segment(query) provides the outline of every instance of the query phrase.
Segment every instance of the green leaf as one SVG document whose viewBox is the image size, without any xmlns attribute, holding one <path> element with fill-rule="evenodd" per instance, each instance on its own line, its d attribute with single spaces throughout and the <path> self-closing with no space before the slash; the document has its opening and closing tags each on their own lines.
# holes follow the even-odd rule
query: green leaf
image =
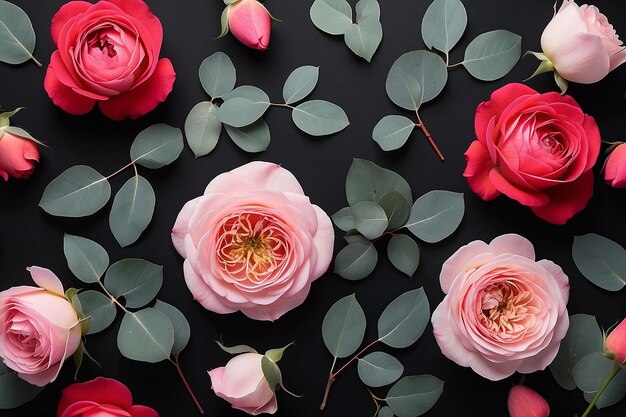
<svg viewBox="0 0 626 417">
<path fill-rule="evenodd" d="M 243 353 L 258 353 L 256 350 L 249 346 L 245 345 L 239 345 L 231 347 L 228 347 L 222 344 L 221 342 L 217 341 L 219 347 L 227 353 L 234 355 L 237 355 Z"/>
<path fill-rule="evenodd" d="M 348 244 L 358 242 L 368 245 L 372 243 L 364 237 L 355 230 L 354 230 L 345 234 L 343 238 Z M 355 233 L 356 234 L 351 234 L 351 233 Z"/>
<path fill-rule="evenodd" d="M 356 227 L 353 216 L 352 211 L 350 207 L 344 207 L 334 214 L 331 217 L 333 221 L 337 227 L 344 231 L 354 230 Z"/>
<path fill-rule="evenodd" d="M 395 357 L 383 352 L 372 352 L 366 356 L 358 359 L 358 373 L 361 380 L 365 385 L 372 387 L 381 387 L 395 382 L 402 374 L 404 370 L 403 366 Z"/>
<path fill-rule="evenodd" d="M 416 417 L 424 414 L 435 405 L 443 391 L 444 382 L 438 378 L 430 375 L 420 375 L 418 376 L 408 376 L 403 378 L 394 385 L 389 391 L 385 400 L 395 415 L 399 417 Z"/>
<path fill-rule="evenodd" d="M 43 194 L 39 205 L 43 210 L 52 215 L 67 217 L 84 217 L 95 213 L 103 207 L 110 200 L 111 190 L 110 185 L 107 179 L 91 167 L 79 165 L 69 168 L 49 183 Z"/>
<path fill-rule="evenodd" d="M 154 363 L 169 359 L 174 345 L 175 336 L 172 324 L 167 316 L 154 308 L 147 308 L 133 313 L 129 312 L 124 315 L 120 327 L 117 338 L 117 345 L 122 355 L 130 359 L 145 362 Z"/>
<path fill-rule="evenodd" d="M 596 408 L 600 409 L 614 405 L 621 401 L 624 397 L 626 393 L 626 372 L 622 368 L 609 384 L 596 403 Z M 592 392 L 585 392 L 584 397 L 587 402 L 590 403 L 596 395 L 597 391 Z"/>
<path fill-rule="evenodd" d="M 463 3 L 459 0 L 435 0 L 428 8 L 425 13 L 422 22 L 421 32 L 425 43 L 428 48 L 434 48 L 447 54 L 458 42 L 462 36 L 467 26 L 467 14 Z"/>
<path fill-rule="evenodd" d="M 282 358 L 286 349 L 295 343 L 291 343 L 281 348 L 271 349 L 265 352 L 265 356 L 275 363 L 279 362 Z"/>
<path fill-rule="evenodd" d="M 44 388 L 33 385 L 30 384 L 18 377 L 16 373 L 11 370 L 0 360 L 0 409 L 9 409 L 16 408 L 34 399 Z"/>
<path fill-rule="evenodd" d="M 389 151 L 398 149 L 406 143 L 416 125 L 413 121 L 404 116 L 390 115 L 382 118 L 374 128 L 372 135 L 373 140 L 377 142 L 383 151 Z M 421 91 L 419 94 L 421 100 Z"/>
<path fill-rule="evenodd" d="M 384 209 L 376 203 L 369 201 L 362 201 L 351 207 L 355 225 L 357 230 L 366 238 L 370 240 L 380 237 L 385 231 L 387 229 L 388 223 L 387 217 Z"/>
<path fill-rule="evenodd" d="M 190 340 L 191 332 L 190 326 L 186 318 L 180 310 L 169 304 L 157 299 L 154 305 L 154 308 L 165 315 L 170 321 L 174 330 L 174 343 L 171 352 L 174 355 L 181 353 L 185 348 Z"/>
<path fill-rule="evenodd" d="M 515 65 L 518 61 L 521 55 L 521 36 L 505 30 L 496 30 L 481 34 L 474 39 L 468 46 L 462 63 L 471 75 L 480 80 L 487 81 L 491 81 L 496 80 L 506 75 Z"/>
<path fill-rule="evenodd" d="M 411 206 L 408 200 L 400 193 L 396 191 L 392 191 L 386 194 L 385 194 L 378 200 L 378 204 L 383 208 L 389 221 L 387 228 L 387 230 L 394 230 L 400 228 L 405 224 L 409 217 Z"/>
<path fill-rule="evenodd" d="M 573 258 L 576 265 L 585 278 L 586 278 L 594 284 L 606 290 L 613 291 L 618 291 L 626 285 L 626 250 L 621 246 L 615 242 L 605 237 L 591 233 L 583 236 L 576 236 L 574 240 L 572 251 Z"/>
<path fill-rule="evenodd" d="M 265 151 L 269 146 L 271 138 L 269 128 L 263 119 L 259 119 L 251 125 L 240 128 L 233 127 L 225 124 L 224 126 L 228 134 L 235 144 L 243 150 L 250 153 L 256 153 Z"/>
<path fill-rule="evenodd" d="M 313 90 L 317 84 L 319 76 L 319 67 L 311 66 L 301 66 L 293 71 L 288 77 L 283 88 L 283 97 L 286 104 L 292 104 L 306 98 Z"/>
<path fill-rule="evenodd" d="M 377 0 L 359 0 L 356 4 L 355 8 L 356 10 L 356 17 L 357 23 L 365 19 L 371 19 L 380 20 L 380 6 Z"/>
<path fill-rule="evenodd" d="M 27 14 L 19 7 L 4 0 L 0 0 L 0 61 L 11 64 L 20 64 L 32 58 L 41 68 L 41 64 L 36 61 L 32 54 L 34 50 L 36 41 L 35 33 L 31 22 Z"/>
<path fill-rule="evenodd" d="M 269 98 L 267 96 L 258 101 L 254 101 L 247 98 L 240 97 L 236 97 L 226 100 L 217 110 L 217 116 L 218 120 L 225 124 L 235 127 L 242 127 L 247 126 L 260 119 L 270 106 Z"/>
<path fill-rule="evenodd" d="M 184 147 L 183 135 L 181 130 L 165 124 L 155 124 L 145 129 L 138 134 L 131 147 L 130 152 L 131 159 L 138 164 L 150 169 L 157 169 L 170 164 L 176 160 L 180 155 Z"/>
<path fill-rule="evenodd" d="M 576 384 L 572 376 L 572 370 L 581 358 L 591 353 L 603 351 L 603 336 L 602 331 L 598 325 L 594 316 L 584 314 L 570 315 L 570 323 L 567 333 L 561 343 L 557 356 L 550 365 L 550 371 L 559 385 L 565 389 L 572 390 L 576 388 Z"/>
<path fill-rule="evenodd" d="M 104 285 L 109 292 L 117 298 L 124 297 L 126 301 L 126 306 L 130 308 L 139 308 L 144 306 L 154 299 L 161 287 L 163 282 L 163 267 L 141 259 L 125 259 L 117 262 L 110 266 L 105 276 Z"/>
<path fill-rule="evenodd" d="M 146 179 L 139 175 L 135 175 L 125 183 L 115 196 L 111 210 L 109 220 L 110 229 L 120 246 L 124 247 L 136 242 L 150 223 L 153 215 L 156 202 L 156 198 L 152 186 Z"/>
<path fill-rule="evenodd" d="M 459 226 L 463 218 L 465 209 L 463 194 L 440 190 L 436 190 L 427 193 L 417 199 L 412 207 L 410 216 L 406 226 L 416 237 L 428 243 L 436 243 L 450 236 Z"/>
<path fill-rule="evenodd" d="M 344 129 L 350 124 L 347 116 L 342 108 L 332 103 L 322 100 L 312 100 L 302 103 L 293 109 L 292 114 L 292 118 L 297 127 L 304 132 L 313 136 L 322 136 L 336 133 Z"/>
<path fill-rule="evenodd" d="M 358 302 L 354 294 L 342 298 L 333 304 L 325 316 L 322 325 L 322 334 L 325 345 L 332 355 L 336 358 L 343 358 L 352 355 L 359 347 L 362 344 L 366 328 L 366 319 L 362 308 Z"/>
<path fill-rule="evenodd" d="M 391 262 L 396 268 L 410 277 L 412 277 L 416 271 L 420 260 L 420 254 L 418 245 L 413 239 L 406 235 L 402 234 L 395 234 L 390 240 L 387 247 L 387 254 Z"/>
<path fill-rule="evenodd" d="M 209 95 L 213 99 L 221 97 L 229 92 L 234 88 L 236 81 L 236 70 L 230 58 L 224 52 L 216 52 L 204 60 L 201 65 L 199 71 L 199 75 L 201 83 L 204 89 Z"/>
<path fill-rule="evenodd" d="M 185 133 L 188 145 L 194 153 L 196 158 L 209 154 L 216 146 L 218 142 L 223 124 L 216 118 L 217 107 L 207 100 L 194 106 L 188 115 L 185 122 Z"/>
<path fill-rule="evenodd" d="M 371 242 L 358 242 L 351 243 L 342 249 L 336 256 L 335 261 L 334 272 L 344 278 L 353 281 L 362 279 L 368 276 L 374 269 L 378 260 L 378 254 L 376 249 Z"/>
<path fill-rule="evenodd" d="M 378 322 L 378 330 L 379 340 L 389 346 L 396 348 L 404 348 L 409 346 L 416 342 L 423 333 L 430 320 L 430 312 L 429 303 L 423 288 L 408 291 L 398 297 L 387 306 L 381 315 Z"/>
<path fill-rule="evenodd" d="M 351 24 L 345 33 L 344 38 L 346 45 L 358 56 L 363 58 L 370 63 L 383 38 L 383 29 L 382 25 L 377 19 L 371 18 L 366 18 L 359 21 L 355 24 Z"/>
<path fill-rule="evenodd" d="M 393 417 L 393 413 L 391 409 L 387 406 L 383 406 L 379 411 L 377 417 Z"/>
<path fill-rule="evenodd" d="M 94 334 L 104 330 L 112 324 L 115 319 L 117 311 L 115 306 L 111 300 L 103 294 L 97 291 L 89 290 L 78 293 L 77 297 L 80 301 L 85 318 L 89 318 L 89 328 L 86 335 Z"/>
<path fill-rule="evenodd" d="M 354 158 L 346 179 L 346 195 L 348 202 L 351 206 L 363 201 L 370 201 L 378 203 L 381 198 L 388 193 L 396 191 L 403 195 L 407 201 L 413 201 L 410 187 L 406 180 L 396 173 L 392 171 L 382 168 L 370 161 Z"/>
<path fill-rule="evenodd" d="M 86 283 L 95 283 L 102 277 L 109 265 L 109 256 L 105 249 L 100 245 L 92 240 L 77 236 L 66 234 L 64 235 L 63 246 L 64 252 L 69 268 L 78 279 Z"/>
<path fill-rule="evenodd" d="M 448 74 L 446 66 L 441 57 L 429 51 L 419 50 L 403 54 L 393 64 L 389 72 L 386 83 L 386 91 L 391 100 L 397 105 L 408 110 L 414 111 L 422 104 L 433 99 L 440 94 L 447 82 Z"/>
<path fill-rule="evenodd" d="M 572 371 L 572 376 L 578 388 L 584 392 L 586 400 L 590 402 L 614 368 L 614 366 L 618 366 L 615 361 L 607 358 L 598 352 L 594 352 L 587 355 L 580 359 L 574 367 Z M 626 372 L 622 368 L 612 380 L 600 398 L 597 404 L 597 408 L 607 407 L 620 401 L 626 394 Z"/>
<path fill-rule="evenodd" d="M 316 27 L 324 32 L 334 35 L 343 35 L 348 29 L 352 23 L 352 9 L 349 3 L 345 0 L 315 0 L 310 9 L 310 16 L 313 23 Z"/>
</svg>

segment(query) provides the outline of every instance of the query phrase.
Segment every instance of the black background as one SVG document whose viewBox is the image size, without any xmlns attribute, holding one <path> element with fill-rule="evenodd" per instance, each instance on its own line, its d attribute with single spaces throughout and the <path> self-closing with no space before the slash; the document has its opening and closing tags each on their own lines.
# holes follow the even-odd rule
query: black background
<svg viewBox="0 0 626 417">
<path fill-rule="evenodd" d="M 263 53 L 243 47 L 231 36 L 216 40 L 223 3 L 217 0 L 147 1 L 162 23 L 165 31 L 161 56 L 171 58 L 177 73 L 176 84 L 167 101 L 150 114 L 136 121 L 112 122 L 96 110 L 83 117 L 69 116 L 52 104 L 43 88 L 44 70 L 54 47 L 49 35 L 49 21 L 64 1 L 14 0 L 31 18 L 38 37 L 35 54 L 45 67 L 39 70 L 32 62 L 18 66 L 0 65 L 0 103 L 5 111 L 23 105 L 27 108 L 11 121 L 47 143 L 52 149 L 41 148 L 42 160 L 30 180 L 0 183 L 0 289 L 30 284 L 26 266 L 37 265 L 50 268 L 60 276 L 65 286 L 81 286 L 67 268 L 62 249 L 63 232 L 94 238 L 108 250 L 112 261 L 137 256 L 165 266 L 165 282 L 159 297 L 182 310 L 191 323 L 192 338 L 180 361 L 208 416 L 244 416 L 212 393 L 206 370 L 225 364 L 229 357 L 213 342 L 221 338 L 227 345 L 249 344 L 262 351 L 296 341 L 281 363 L 287 387 L 304 396 L 299 399 L 280 393 L 278 416 L 372 416 L 375 408 L 353 367 L 334 384 L 327 409 L 322 414 L 318 409 L 332 359 L 321 339 L 321 323 L 329 307 L 342 296 L 355 292 L 369 319 L 366 341 L 375 339 L 376 322 L 384 307 L 402 292 L 424 285 L 433 310 L 443 297 L 438 280 L 440 266 L 458 247 L 478 238 L 487 241 L 503 233 L 516 232 L 528 237 L 535 245 L 538 258 L 549 258 L 563 267 L 571 281 L 570 313 L 593 313 L 605 329 L 624 317 L 626 293 L 608 293 L 585 281 L 572 262 L 571 246 L 574 235 L 596 232 L 625 245 L 626 192 L 606 187 L 599 174 L 604 155 L 597 161 L 595 194 L 587 209 L 564 226 L 554 226 L 539 220 L 526 208 L 503 197 L 487 204 L 471 193 L 462 175 L 465 165 L 463 154 L 474 138 L 473 121 L 476 106 L 500 86 L 527 78 L 539 63 L 532 57 L 525 57 L 507 77 L 492 83 L 476 82 L 462 67 L 451 70 L 447 87 L 437 99 L 423 108 L 422 117 L 447 158 L 440 162 L 421 133 L 415 132 L 405 148 L 385 154 L 371 138 L 372 127 L 386 114 L 406 114 L 389 102 L 383 85 L 392 62 L 404 52 L 424 48 L 420 33 L 421 18 L 430 0 L 381 0 L 384 39 L 371 65 L 351 53 L 340 38 L 327 35 L 315 28 L 308 17 L 311 0 L 267 0 L 268 10 L 285 22 L 274 25 L 269 51 Z M 435 188 L 465 193 L 466 215 L 461 227 L 452 237 L 437 245 L 420 244 L 422 259 L 418 272 L 411 280 L 392 268 L 384 255 L 384 245 L 378 246 L 381 254 L 378 267 L 370 277 L 354 284 L 329 272 L 315 283 L 306 302 L 274 323 L 253 321 L 239 313 L 223 316 L 208 312 L 193 300 L 183 281 L 182 260 L 171 245 L 170 230 L 183 203 L 201 194 L 208 182 L 218 174 L 256 159 L 277 162 L 294 173 L 313 202 L 331 214 L 345 205 L 344 181 L 353 156 L 370 159 L 403 175 L 410 182 L 415 197 Z M 333 101 L 345 109 L 352 124 L 339 134 L 323 139 L 309 137 L 296 129 L 287 110 L 273 107 L 265 116 L 273 135 L 270 149 L 259 155 L 249 155 L 238 149 L 224 134 L 213 153 L 196 161 L 188 147 L 176 163 L 159 171 L 140 170 L 156 189 L 157 205 L 152 223 L 137 244 L 121 250 L 108 228 L 108 207 L 86 219 L 53 218 L 36 206 L 46 185 L 66 168 L 79 164 L 89 165 L 106 175 L 127 164 L 130 144 L 139 131 L 159 121 L 182 128 L 189 109 L 206 98 L 196 74 L 202 60 L 219 49 L 230 55 L 237 69 L 238 85 L 253 84 L 265 90 L 275 102 L 280 100 L 283 82 L 294 68 L 308 64 L 320 66 L 320 82 L 311 97 Z M 431 373 L 447 381 L 442 397 L 428 415 L 498 417 L 506 415 L 507 390 L 520 379 L 519 373 L 501 382 L 490 382 L 442 357 L 429 326 L 417 345 L 401 350 L 385 349 L 405 363 L 405 375 Z M 103 333 L 89 337 L 87 346 L 102 368 L 87 360 L 78 376 L 83 381 L 101 375 L 118 379 L 130 387 L 137 403 L 153 406 L 162 416 L 192 416 L 197 413 L 170 363 L 146 364 L 123 359 L 115 346 L 117 323 Z M 552 15 L 553 0 L 502 1 L 498 0 L 466 0 L 469 24 L 465 35 L 451 55 L 451 63 L 462 60 L 464 47 L 478 34 L 492 29 L 508 29 L 523 36 L 522 50 L 539 50 L 540 34 Z M 598 121 L 604 141 L 625 140 L 625 65 L 594 86 L 572 86 L 569 92 Z M 567 392 L 558 386 L 548 370 L 527 376 L 527 384 L 545 396 L 556 416 L 580 415 L 586 406 L 580 391 Z M 0 417 L 54 416 L 61 389 L 72 382 L 74 370 L 70 360 L 57 380 L 29 404 L 13 411 L 0 411 Z M 621 1 L 595 1 L 618 31 L 626 36 L 626 6 Z M 557 89 L 550 75 L 541 75 L 528 84 L 543 92 Z M 608 417 L 624 416 L 626 402 L 595 413 Z M 127 172 L 111 180 L 115 192 L 132 173 Z M 337 232 L 336 253 L 344 244 Z"/>
</svg>

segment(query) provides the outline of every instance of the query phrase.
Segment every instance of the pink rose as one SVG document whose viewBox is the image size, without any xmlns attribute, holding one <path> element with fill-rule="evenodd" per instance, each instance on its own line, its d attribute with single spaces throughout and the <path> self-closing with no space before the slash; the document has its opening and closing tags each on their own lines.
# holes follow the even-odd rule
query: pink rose
<svg viewBox="0 0 626 417">
<path fill-rule="evenodd" d="M 223 34 L 229 29 L 238 40 L 245 45 L 251 48 L 264 51 L 268 48 L 270 40 L 271 30 L 271 16 L 267 9 L 260 3 L 256 0 L 238 0 L 228 6 L 224 11 L 227 21 L 228 28 L 223 28 Z"/>
<path fill-rule="evenodd" d="M 0 355 L 6 366 L 17 372 L 19 377 L 34 385 L 43 386 L 55 380 L 65 360 L 75 352 L 81 342 L 81 331 L 78 315 L 70 303 L 64 296 L 63 286 L 54 273 L 47 269 L 34 266 L 28 269 L 34 281 L 39 287 L 22 286 L 9 289 L 0 293 Z"/>
<path fill-rule="evenodd" d="M 621 364 L 626 364 L 626 319 L 624 319 L 619 325 L 612 330 L 606 338 L 605 343 L 605 351 L 607 352 L 608 356 L 613 358 L 617 362 Z"/>
<path fill-rule="evenodd" d="M 472 190 L 486 201 L 503 194 L 529 207 L 540 218 L 554 224 L 564 224 L 570 218 L 585 208 L 593 193 L 593 167 L 599 155 L 601 141 L 598 126 L 593 118 L 585 114 L 575 100 L 569 96 L 562 96 L 554 92 L 541 94 L 523 84 L 509 84 L 493 92 L 490 100 L 479 104 L 475 118 L 475 131 L 478 139 L 473 141 L 465 154 L 467 164 L 464 174 Z"/>
<path fill-rule="evenodd" d="M 613 149 L 606 160 L 605 171 L 605 179 L 608 185 L 617 188 L 622 188 L 626 187 L 626 143 L 623 143 Z"/>
<path fill-rule="evenodd" d="M 332 258 L 334 233 L 329 216 L 316 205 L 312 205 L 293 174 L 275 164 L 264 162 L 251 162 L 232 171 L 217 176 L 206 188 L 204 195 L 188 202 L 179 214 L 172 232 L 172 240 L 178 252 L 185 258 L 184 267 L 185 280 L 195 299 L 209 310 L 222 314 L 240 310 L 250 318 L 261 320 L 274 320 L 303 303 L 309 292 L 311 283 L 326 271 Z"/>
<path fill-rule="evenodd" d="M 264 413 L 274 414 L 278 407 L 275 395 L 264 376 L 262 371 L 261 362 L 263 355 L 256 353 L 245 353 L 234 357 L 225 366 L 209 371 L 212 387 L 216 395 L 230 403 L 232 407 L 253 415 Z"/>
<path fill-rule="evenodd" d="M 6 131 L 0 130 L 0 176 L 7 182 L 10 176 L 20 179 L 28 178 L 34 171 L 35 167 L 35 163 L 39 161 L 39 154 L 38 145 L 33 141 L 29 139 L 20 137 Z"/>
<path fill-rule="evenodd" d="M 169 59 L 159 59 L 163 33 L 161 24 L 143 0 L 103 0 L 94 4 L 84 1 L 72 1 L 62 6 L 52 19 L 51 30 L 52 38 L 58 49 L 52 55 L 43 85 L 53 102 L 68 113 L 79 115 L 89 112 L 97 102 L 101 111 L 111 119 L 137 118 L 149 112 L 166 99 L 173 87 L 176 75 Z"/>
<path fill-rule="evenodd" d="M 578 6 L 573 0 L 564 0 L 562 6 L 544 30 L 541 39 L 541 44 L 544 55 L 561 77 L 569 81 L 586 84 L 594 83 L 601 80 L 611 71 L 626 61 L 626 51 L 616 32 L 605 16 L 595 6 L 587 5 Z"/>
<path fill-rule="evenodd" d="M 535 391 L 523 385 L 515 385 L 509 392 L 508 400 L 507 403 L 510 417 L 548 417 L 550 414 L 550 408 L 546 400 L 539 394 Z"/>
<path fill-rule="evenodd" d="M 113 379 L 99 377 L 87 382 L 74 384 L 64 389 L 57 410 L 57 417 L 159 417 L 158 413 L 151 408 L 139 405 L 133 405 L 132 394 L 125 385 Z"/>
<path fill-rule="evenodd" d="M 560 267 L 547 260 L 535 261 L 534 249 L 531 243 L 520 235 L 508 234 L 495 238 L 490 244 L 480 241 L 474 241 L 461 248 L 444 263 L 440 276 L 441 289 L 447 294 L 432 315 L 433 332 L 443 354 L 461 366 L 470 367 L 478 374 L 490 380 L 502 380 L 515 372 L 530 373 L 546 368 L 556 356 L 561 341 L 567 332 L 569 320 L 566 308 L 569 292 L 568 279 Z"/>
</svg>

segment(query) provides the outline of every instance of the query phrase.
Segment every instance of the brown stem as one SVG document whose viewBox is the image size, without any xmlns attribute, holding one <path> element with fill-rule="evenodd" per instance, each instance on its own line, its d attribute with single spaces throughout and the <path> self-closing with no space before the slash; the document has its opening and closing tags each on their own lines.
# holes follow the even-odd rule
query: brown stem
<svg viewBox="0 0 626 417">
<path fill-rule="evenodd" d="M 442 161 L 445 160 L 445 159 L 442 153 L 435 142 L 432 136 L 428 130 L 425 126 L 418 112 L 416 110 L 416 117 L 417 115 L 418 122 L 417 126 L 420 127 L 423 132 L 427 138 L 433 148 L 439 157 Z"/>
<path fill-rule="evenodd" d="M 200 414 L 204 414 L 204 411 L 193 392 L 183 373 L 178 360 L 178 355 L 174 355 L 174 361 L 172 362 L 176 369 L 183 383 L 189 394 L 196 406 Z"/>
<path fill-rule="evenodd" d="M 42 66 L 41 62 L 40 62 L 32 55 L 31 54 L 30 59 L 40 68 L 42 68 Z"/>
</svg>

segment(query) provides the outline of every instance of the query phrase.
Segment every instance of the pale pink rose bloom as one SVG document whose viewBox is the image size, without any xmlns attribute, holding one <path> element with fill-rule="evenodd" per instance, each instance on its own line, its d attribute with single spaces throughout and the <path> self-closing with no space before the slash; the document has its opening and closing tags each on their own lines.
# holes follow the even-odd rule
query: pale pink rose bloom
<svg viewBox="0 0 626 417">
<path fill-rule="evenodd" d="M 502 380 L 515 372 L 530 373 L 544 369 L 552 362 L 567 331 L 569 322 L 566 306 L 569 293 L 569 280 L 559 266 L 548 260 L 535 261 L 534 248 L 528 240 L 516 234 L 507 234 L 495 238 L 490 244 L 480 241 L 474 241 L 461 248 L 444 263 L 440 276 L 441 289 L 447 294 L 432 315 L 433 332 L 443 354 L 461 366 L 470 367 L 478 374 L 490 380 Z"/>
<path fill-rule="evenodd" d="M 546 400 L 539 394 L 535 391 L 523 385 L 516 385 L 510 390 L 507 403 L 510 417 L 548 417 L 550 414 L 550 408 Z"/>
<path fill-rule="evenodd" d="M 69 301 L 64 296 L 64 291 L 61 282 L 50 270 L 34 266 L 28 269 L 34 281 L 39 287 L 22 286 L 11 288 L 0 293 L 0 355 L 6 366 L 18 373 L 19 377 L 34 385 L 43 386 L 55 380 L 65 359 L 71 356 L 79 346 L 81 338 L 81 328 L 79 324 L 79 317 Z"/>
<path fill-rule="evenodd" d="M 212 387 L 216 395 L 230 403 L 232 407 L 253 415 L 264 413 L 274 414 L 278 407 L 275 395 L 264 376 L 262 371 L 261 362 L 263 355 L 256 353 L 245 353 L 234 357 L 225 366 L 214 369 L 208 372 L 211 379 Z"/>
<path fill-rule="evenodd" d="M 590 5 L 583 5 L 579 6 L 572 0 L 564 0 L 562 6 L 544 30 L 541 39 L 541 44 L 543 52 L 552 63 L 556 71 L 565 79 L 574 82 L 586 84 L 594 83 L 601 80 L 611 71 L 626 61 L 626 50 L 613 27 L 597 7 Z"/>
<path fill-rule="evenodd" d="M 309 292 L 311 283 L 325 273 L 331 261 L 334 243 L 334 231 L 329 217 L 322 209 L 310 203 L 297 180 L 290 172 L 276 164 L 264 162 L 251 162 L 232 171 L 217 176 L 207 187 L 204 195 L 188 202 L 180 212 L 172 232 L 174 246 L 184 259 L 184 273 L 186 282 L 195 299 L 209 310 L 223 314 L 240 310 L 250 318 L 261 320 L 274 320 L 303 303 Z"/>
<path fill-rule="evenodd" d="M 271 17 L 267 9 L 260 3 L 256 0 L 241 0 L 228 7 L 228 25 L 230 30 L 239 41 L 248 47 L 260 50 L 266 50 L 269 46 L 271 31 Z"/>
</svg>

